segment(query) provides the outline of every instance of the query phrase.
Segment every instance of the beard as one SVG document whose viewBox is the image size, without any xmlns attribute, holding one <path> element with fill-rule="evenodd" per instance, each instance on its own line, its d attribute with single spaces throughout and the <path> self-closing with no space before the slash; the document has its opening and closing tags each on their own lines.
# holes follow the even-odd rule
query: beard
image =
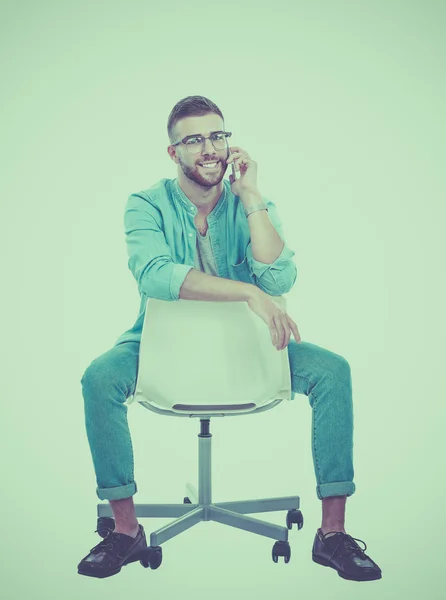
<svg viewBox="0 0 446 600">
<path fill-rule="evenodd" d="M 206 168 L 202 167 L 197 163 L 193 166 L 186 165 L 179 157 L 179 163 L 184 174 L 190 181 L 203 188 L 208 189 L 217 185 L 222 181 L 228 166 L 227 164 L 222 162 L 222 159 L 215 159 L 218 164 L 216 169 L 206 172 Z M 209 162 L 208 160 L 203 162 Z"/>
</svg>

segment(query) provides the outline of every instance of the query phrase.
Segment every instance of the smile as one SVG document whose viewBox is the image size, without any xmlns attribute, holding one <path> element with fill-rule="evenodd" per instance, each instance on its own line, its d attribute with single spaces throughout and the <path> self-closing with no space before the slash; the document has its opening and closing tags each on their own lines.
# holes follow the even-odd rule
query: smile
<svg viewBox="0 0 446 600">
<path fill-rule="evenodd" d="M 212 170 L 216 169 L 219 165 L 220 164 L 218 160 L 217 162 L 204 164 L 200 164 L 199 166 L 203 167 L 203 168 L 208 170 Z"/>
</svg>

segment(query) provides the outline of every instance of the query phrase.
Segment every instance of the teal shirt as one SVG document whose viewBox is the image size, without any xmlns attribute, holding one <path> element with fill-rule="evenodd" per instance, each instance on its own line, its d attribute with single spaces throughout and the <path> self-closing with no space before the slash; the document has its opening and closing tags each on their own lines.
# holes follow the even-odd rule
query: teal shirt
<svg viewBox="0 0 446 600">
<path fill-rule="evenodd" d="M 141 300 L 138 315 L 133 327 L 122 334 L 116 341 L 115 345 L 130 341 L 140 341 L 147 299 L 151 297 L 168 301 L 178 300 L 181 287 L 190 269 L 194 269 L 197 235 L 194 219 L 198 209 L 183 193 L 176 178 L 161 180 L 150 188 L 129 196 L 124 213 L 124 224 L 128 257 L 128 266 L 136 280 Z M 218 202 L 207 218 L 208 228 L 218 276 L 253 284 L 272 296 L 281 295 L 290 291 L 297 278 L 297 268 L 293 260 L 295 252 L 288 247 L 284 238 L 282 226 L 274 203 L 262 195 L 263 201 L 267 204 L 269 218 L 285 245 L 280 255 L 272 264 L 261 263 L 253 257 L 251 245 L 249 224 L 239 197 L 232 194 L 229 180 L 223 180 L 224 188 Z"/>
</svg>

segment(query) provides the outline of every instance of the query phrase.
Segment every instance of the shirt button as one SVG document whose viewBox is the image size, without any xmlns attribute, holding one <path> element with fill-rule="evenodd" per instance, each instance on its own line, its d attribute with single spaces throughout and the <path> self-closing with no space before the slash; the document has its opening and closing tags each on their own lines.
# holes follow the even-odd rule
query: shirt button
<svg viewBox="0 0 446 600">
<path fill-rule="evenodd" d="M 188 237 L 192 237 L 193 234 L 191 233 L 187 234 L 190 236 Z"/>
</svg>

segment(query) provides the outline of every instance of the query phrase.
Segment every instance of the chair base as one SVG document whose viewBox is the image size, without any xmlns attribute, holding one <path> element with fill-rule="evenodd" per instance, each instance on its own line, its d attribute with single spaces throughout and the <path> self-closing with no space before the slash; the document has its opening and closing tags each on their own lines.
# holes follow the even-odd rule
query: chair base
<svg viewBox="0 0 446 600">
<path fill-rule="evenodd" d="M 300 501 L 298 496 L 274 498 L 205 504 L 195 503 L 171 504 L 135 504 L 135 512 L 137 517 L 147 518 L 152 517 L 156 518 L 179 517 L 172 522 L 150 534 L 150 546 L 157 546 L 172 538 L 202 521 L 214 521 L 280 541 L 288 541 L 288 528 L 247 516 L 243 513 L 253 513 L 299 509 Z M 114 517 L 110 505 L 98 504 L 98 517 Z"/>
<path fill-rule="evenodd" d="M 288 542 L 288 528 L 247 516 L 244 513 L 257 513 L 299 509 L 300 503 L 299 496 L 278 497 L 274 498 L 222 502 L 216 503 L 211 503 L 211 440 L 212 436 L 209 432 L 209 419 L 200 419 L 201 429 L 199 436 L 199 493 L 189 482 L 186 486 L 187 496 L 182 504 L 134 504 L 136 517 L 149 518 L 160 518 L 177 517 L 174 521 L 150 534 L 150 546 L 156 547 L 202 521 L 214 521 L 263 536 L 272 538 L 278 541 Z M 97 504 L 97 517 L 114 517 L 110 504 Z"/>
</svg>

